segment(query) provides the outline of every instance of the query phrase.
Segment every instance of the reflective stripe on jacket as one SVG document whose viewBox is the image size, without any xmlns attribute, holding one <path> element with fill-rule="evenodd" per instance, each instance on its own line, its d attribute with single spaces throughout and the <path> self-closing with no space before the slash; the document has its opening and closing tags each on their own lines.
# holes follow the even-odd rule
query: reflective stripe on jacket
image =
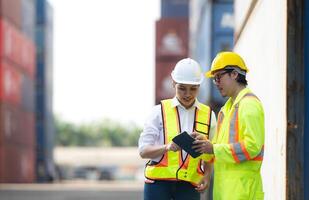
<svg viewBox="0 0 309 200">
<path fill-rule="evenodd" d="M 159 162 L 155 164 L 147 163 L 145 171 L 145 178 L 153 180 L 181 180 L 189 182 L 194 185 L 197 185 L 204 176 L 204 172 L 202 168 L 202 161 L 201 156 L 196 158 L 191 157 L 188 153 L 184 159 L 181 151 L 173 152 L 174 151 L 169 151 L 164 154 Z M 172 99 L 161 101 L 162 114 L 164 133 L 164 143 L 166 144 L 170 143 L 175 136 L 181 133 L 181 129 L 179 120 L 178 111 L 177 107 L 172 107 Z M 193 130 L 204 134 L 209 135 L 210 126 L 211 118 L 211 109 L 207 106 L 203 104 L 200 104 L 200 109 L 196 108 L 195 113 L 194 124 L 192 124 Z"/>
<path fill-rule="evenodd" d="M 222 108 L 218 116 L 218 121 L 217 130 L 213 140 L 212 140 L 214 152 L 214 171 L 215 175 L 214 192 L 214 199 L 216 200 L 263 199 L 262 178 L 261 180 L 260 170 L 263 158 L 264 148 L 264 113 L 262 105 L 258 98 L 247 88 L 244 88 L 238 95 L 234 103 L 230 98 Z"/>
</svg>

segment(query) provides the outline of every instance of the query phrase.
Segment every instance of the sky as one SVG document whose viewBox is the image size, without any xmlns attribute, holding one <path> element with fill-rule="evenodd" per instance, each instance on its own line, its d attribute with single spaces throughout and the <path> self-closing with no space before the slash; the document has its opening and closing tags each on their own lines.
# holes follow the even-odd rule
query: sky
<svg viewBox="0 0 309 200">
<path fill-rule="evenodd" d="M 55 115 L 65 120 L 75 123 L 86 123 L 107 118 L 124 123 L 133 123 L 142 126 L 154 103 L 154 91 L 155 41 L 155 20 L 159 19 L 160 11 L 160 0 L 147 1 L 143 0 L 119 0 L 115 1 L 95 0 L 49 0 L 54 10 L 54 92 L 53 101 Z"/>
</svg>

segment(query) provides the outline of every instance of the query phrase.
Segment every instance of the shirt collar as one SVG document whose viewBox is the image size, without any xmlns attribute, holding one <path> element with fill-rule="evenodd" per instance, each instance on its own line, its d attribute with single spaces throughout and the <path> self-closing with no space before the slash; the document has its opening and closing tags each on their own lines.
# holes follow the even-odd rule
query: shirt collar
<svg viewBox="0 0 309 200">
<path fill-rule="evenodd" d="M 232 105 L 233 106 L 236 105 L 243 97 L 244 96 L 248 93 L 251 93 L 251 90 L 250 89 L 246 87 L 247 88 L 242 89 L 237 96 L 234 102 L 232 102 L 232 98 L 229 98 L 225 104 L 222 109 L 230 109 Z"/>
<path fill-rule="evenodd" d="M 180 106 L 184 108 L 185 109 L 185 107 L 183 107 L 179 101 L 175 96 L 172 100 L 172 107 Z M 196 98 L 194 103 L 191 108 L 194 107 L 198 108 L 199 110 L 200 108 L 200 103 L 197 98 Z"/>
</svg>

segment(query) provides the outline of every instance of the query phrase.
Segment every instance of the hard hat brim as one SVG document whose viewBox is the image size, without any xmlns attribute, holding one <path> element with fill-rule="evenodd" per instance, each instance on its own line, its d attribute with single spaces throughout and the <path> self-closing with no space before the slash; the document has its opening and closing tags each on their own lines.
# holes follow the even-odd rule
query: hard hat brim
<svg viewBox="0 0 309 200">
<path fill-rule="evenodd" d="M 171 75 L 173 80 L 177 83 L 183 84 L 194 85 L 199 85 L 203 82 L 204 78 L 202 73 L 201 76 L 200 81 L 186 81 L 180 80 L 173 76 L 173 74 Z"/>
<path fill-rule="evenodd" d="M 206 72 L 205 75 L 207 78 L 213 78 L 214 76 L 212 73 L 211 69 L 210 71 Z"/>
</svg>

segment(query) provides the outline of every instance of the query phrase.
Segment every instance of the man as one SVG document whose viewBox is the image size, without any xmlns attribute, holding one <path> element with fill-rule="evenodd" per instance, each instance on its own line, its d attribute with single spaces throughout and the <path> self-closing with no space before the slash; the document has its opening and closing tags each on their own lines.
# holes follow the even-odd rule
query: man
<svg viewBox="0 0 309 200">
<path fill-rule="evenodd" d="M 260 101 L 247 87 L 246 73 L 248 69 L 243 60 L 239 55 L 233 52 L 222 52 L 217 55 L 212 63 L 211 70 L 206 73 L 207 78 L 212 78 L 219 91 L 223 97 L 229 97 L 229 98 L 218 114 L 218 121 L 216 133 L 212 141 L 205 140 L 203 136 L 196 134 L 194 136 L 197 140 L 194 147 L 198 153 L 206 153 L 205 158 L 214 162 L 214 186 L 213 195 L 215 200 L 259 200 L 264 198 L 262 183 L 260 172 L 263 158 L 264 146 L 264 113 L 262 105 Z"/>
<path fill-rule="evenodd" d="M 200 192 L 204 191 L 208 185 L 208 181 L 210 173 L 209 168 L 206 169 L 207 173 L 204 173 L 202 157 L 193 158 L 175 144 L 172 140 L 175 136 L 184 131 L 191 133 L 196 131 L 206 136 L 215 132 L 216 122 L 215 116 L 209 107 L 198 102 L 197 97 L 200 85 L 203 80 L 203 76 L 199 64 L 190 58 L 186 58 L 179 61 L 176 65 L 171 75 L 173 80 L 173 86 L 177 95 L 172 99 L 163 100 L 160 105 L 155 106 L 153 111 L 145 124 L 144 129 L 140 136 L 139 145 L 140 156 L 151 160 L 146 164 L 145 175 L 144 200 L 168 200 L 172 199 L 177 200 L 200 200 Z"/>
</svg>

